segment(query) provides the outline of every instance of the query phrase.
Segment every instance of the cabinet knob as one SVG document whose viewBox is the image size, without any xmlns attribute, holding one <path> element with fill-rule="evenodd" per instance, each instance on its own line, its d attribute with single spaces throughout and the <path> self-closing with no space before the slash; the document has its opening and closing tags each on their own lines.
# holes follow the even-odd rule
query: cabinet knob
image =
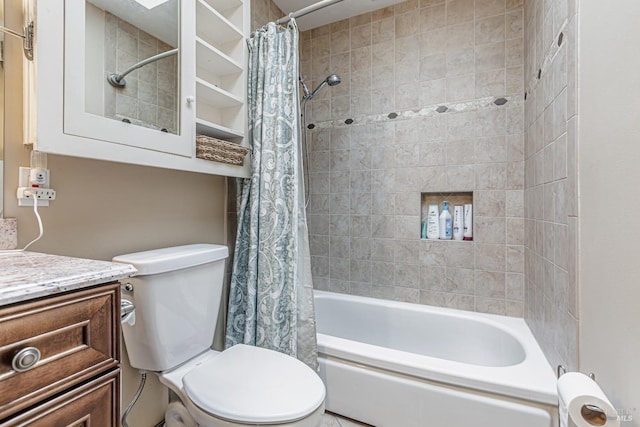
<svg viewBox="0 0 640 427">
<path fill-rule="evenodd" d="M 34 347 L 26 347 L 18 352 L 13 358 L 12 363 L 12 367 L 14 371 L 19 372 L 23 372 L 27 371 L 39 362 L 41 355 L 40 351 Z"/>
<path fill-rule="evenodd" d="M 193 96 L 187 96 L 187 98 L 186 99 L 189 104 L 191 104 L 195 102 L 195 97 Z"/>
</svg>

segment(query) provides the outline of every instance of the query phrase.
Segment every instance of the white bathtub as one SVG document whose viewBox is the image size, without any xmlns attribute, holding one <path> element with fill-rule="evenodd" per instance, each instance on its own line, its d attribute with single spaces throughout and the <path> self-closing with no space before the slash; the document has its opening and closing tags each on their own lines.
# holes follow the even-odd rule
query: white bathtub
<svg viewBox="0 0 640 427">
<path fill-rule="evenodd" d="M 327 388 L 326 410 L 379 427 L 555 427 L 557 423 L 556 378 L 526 323 L 521 319 L 346 295 L 315 290 L 320 374 Z"/>
</svg>

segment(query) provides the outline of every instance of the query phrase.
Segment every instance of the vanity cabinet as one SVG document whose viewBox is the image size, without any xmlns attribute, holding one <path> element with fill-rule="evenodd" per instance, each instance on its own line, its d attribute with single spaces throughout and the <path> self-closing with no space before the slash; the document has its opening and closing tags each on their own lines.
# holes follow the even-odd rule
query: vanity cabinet
<svg viewBox="0 0 640 427">
<path fill-rule="evenodd" d="M 25 142 L 42 152 L 213 174 L 244 177 L 249 176 L 250 158 L 246 158 L 242 167 L 196 158 L 195 136 L 202 134 L 245 145 L 246 119 L 246 79 L 247 49 L 245 40 L 249 33 L 249 0 L 168 0 L 149 10 L 135 1 L 125 0 L 24 0 L 35 24 L 35 61 L 25 60 Z M 150 62 L 125 76 L 126 87 L 113 87 L 106 79 L 111 74 L 121 74 L 130 67 L 157 54 L 177 49 L 177 54 Z"/>
<path fill-rule="evenodd" d="M 120 401 L 120 372 L 119 368 L 120 350 L 120 287 L 117 282 L 56 296 L 0 307 L 0 407 L 0 426 L 56 426 L 85 425 L 95 427 L 110 427 L 119 425 Z"/>
</svg>

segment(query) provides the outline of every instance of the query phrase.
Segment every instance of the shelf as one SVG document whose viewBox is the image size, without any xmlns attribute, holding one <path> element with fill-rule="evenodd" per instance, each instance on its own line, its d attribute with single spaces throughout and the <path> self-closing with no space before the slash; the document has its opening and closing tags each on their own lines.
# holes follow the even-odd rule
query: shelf
<svg viewBox="0 0 640 427">
<path fill-rule="evenodd" d="M 232 74 L 239 74 L 243 72 L 242 66 L 234 60 L 204 40 L 196 36 L 196 66 L 199 68 L 203 68 L 214 73 L 215 74 L 221 76 Z"/>
<path fill-rule="evenodd" d="M 449 211 L 452 217 L 452 223 L 453 221 L 455 206 L 463 206 L 469 204 L 473 205 L 473 191 L 462 192 L 456 191 L 454 192 L 425 192 L 421 193 L 421 217 L 423 222 L 428 220 L 428 215 L 429 205 L 434 204 L 438 206 L 438 218 L 443 210 L 443 201 L 447 201 L 449 205 Z M 430 241 L 446 241 L 448 240 L 428 239 Z M 458 241 L 471 242 L 473 240 L 460 240 Z M 421 238 L 424 238 L 421 233 Z"/>
<path fill-rule="evenodd" d="M 231 140 L 244 137 L 244 132 L 237 131 L 233 129 L 228 128 L 221 125 L 210 122 L 206 120 L 197 118 L 196 121 L 196 134 L 201 134 L 218 138 L 225 140 Z"/>
<path fill-rule="evenodd" d="M 200 78 L 196 78 L 196 99 L 212 106 L 225 108 L 230 107 L 238 107 L 244 104 L 243 100 L 237 96 L 230 93 L 205 81 Z"/>
<path fill-rule="evenodd" d="M 197 0 L 196 5 L 196 35 L 206 40 L 210 43 L 218 44 L 222 45 L 234 41 L 243 39 L 243 32 L 235 26 L 226 18 L 213 8 L 204 0 Z"/>
<path fill-rule="evenodd" d="M 202 0 L 213 8 L 219 11 L 226 11 L 231 9 L 235 9 L 242 6 L 243 2 L 242 0 Z"/>
</svg>

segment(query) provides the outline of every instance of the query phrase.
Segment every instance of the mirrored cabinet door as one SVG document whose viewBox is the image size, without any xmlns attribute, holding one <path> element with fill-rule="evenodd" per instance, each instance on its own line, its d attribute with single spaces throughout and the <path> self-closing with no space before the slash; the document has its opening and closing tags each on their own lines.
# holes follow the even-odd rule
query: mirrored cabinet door
<svg viewBox="0 0 640 427">
<path fill-rule="evenodd" d="M 230 176 L 249 177 L 250 158 L 246 157 L 242 167 L 196 158 L 196 134 L 204 134 L 246 146 L 246 75 L 247 51 L 245 40 L 249 32 L 249 0 L 24 0 L 36 18 L 35 62 L 25 62 L 27 82 L 36 82 L 27 88 L 25 141 L 43 152 Z"/>
<path fill-rule="evenodd" d="M 156 7 L 148 8 L 140 0 L 66 0 L 64 23 L 65 34 L 78 36 L 65 36 L 64 47 L 64 133 L 91 138 L 106 138 L 99 135 L 107 135 L 111 142 L 187 156 L 191 156 L 194 137 L 191 124 L 195 119 L 188 82 L 180 79 L 186 75 L 180 72 L 182 63 L 188 55 L 182 53 L 183 40 L 180 29 L 180 0 L 155 1 Z"/>
</svg>

